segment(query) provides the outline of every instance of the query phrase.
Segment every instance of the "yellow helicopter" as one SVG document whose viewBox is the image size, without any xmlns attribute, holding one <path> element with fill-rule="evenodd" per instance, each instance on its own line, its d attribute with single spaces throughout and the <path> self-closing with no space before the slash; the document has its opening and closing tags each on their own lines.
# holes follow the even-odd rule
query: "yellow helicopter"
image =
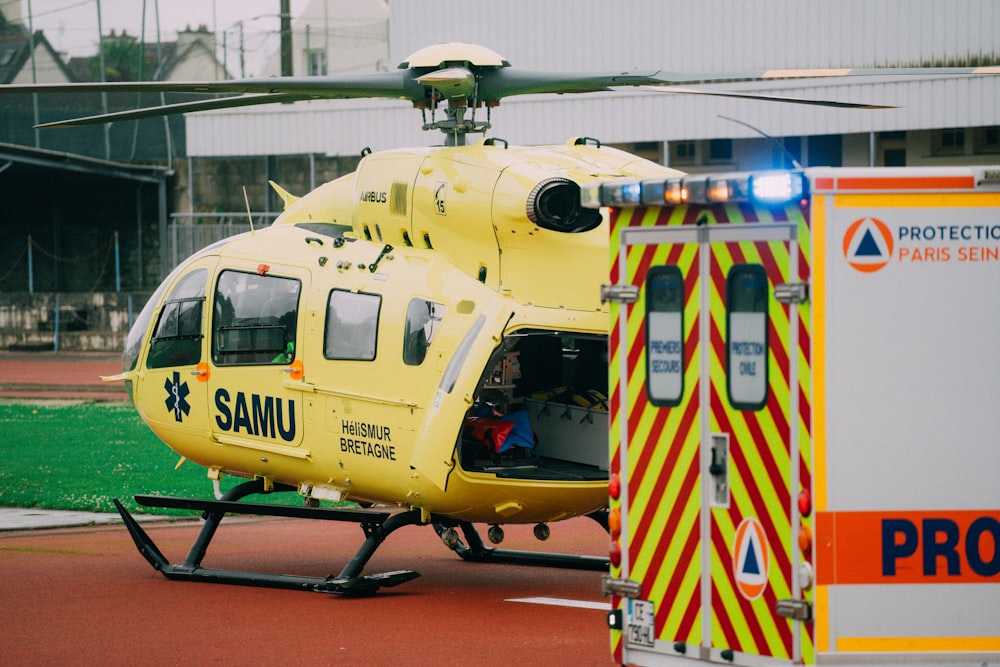
<svg viewBox="0 0 1000 667">
<path fill-rule="evenodd" d="M 1 90 L 90 90 L 240 93 L 236 96 L 88 117 L 49 126 L 100 123 L 168 113 L 320 98 L 381 97 L 407 99 L 425 114 L 424 128 L 443 131 L 444 146 L 365 153 L 356 171 L 298 198 L 274 185 L 286 208 L 272 226 L 225 239 L 200 251 L 175 268 L 148 301 L 126 340 L 121 375 L 139 414 L 154 432 L 185 459 L 205 467 L 212 481 L 227 475 L 248 479 L 214 500 L 136 495 L 142 505 L 205 511 L 204 527 L 183 564 L 171 564 L 123 506 L 115 502 L 142 555 L 168 578 L 308 589 L 349 595 L 368 594 L 418 576 L 408 571 L 361 575 L 368 560 L 388 534 L 405 525 L 433 525 L 446 545 L 468 560 L 607 569 L 606 558 L 515 551 L 486 546 L 473 524 L 488 524 L 490 542 L 500 543 L 504 524 L 534 524 L 536 538 L 547 538 L 550 522 L 588 516 L 607 526 L 608 480 L 607 342 L 608 310 L 600 299 L 609 255 L 606 212 L 580 207 L 581 185 L 613 179 L 667 178 L 681 173 L 582 137 L 557 146 L 517 147 L 492 137 L 466 142 L 467 134 L 486 134 L 490 110 L 512 94 L 590 92 L 621 86 L 665 86 L 712 80 L 704 74 L 555 74 L 515 71 L 499 54 L 478 45 L 456 43 L 431 46 L 411 55 L 395 72 L 345 77 L 309 77 L 178 84 L 148 83 L 5 86 Z M 215 570 L 200 564 L 224 514 L 235 512 L 353 521 L 362 527 L 366 540 L 339 574 L 326 578 Z M 246 495 L 293 491 L 305 498 L 302 507 L 244 502 Z M 319 501 L 356 500 L 359 509 L 319 507 Z M 833 106 L 872 107 L 831 101 Z"/>
</svg>

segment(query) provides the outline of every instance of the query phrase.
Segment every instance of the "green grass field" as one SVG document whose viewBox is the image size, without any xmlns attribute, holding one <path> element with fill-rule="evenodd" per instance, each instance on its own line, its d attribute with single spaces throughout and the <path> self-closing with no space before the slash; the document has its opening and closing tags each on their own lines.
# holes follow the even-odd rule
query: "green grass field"
<svg viewBox="0 0 1000 667">
<path fill-rule="evenodd" d="M 118 498 L 131 511 L 194 516 L 191 512 L 139 507 L 131 499 L 134 494 L 151 494 L 213 498 L 212 485 L 203 467 L 187 461 L 175 471 L 179 456 L 159 440 L 141 420 L 130 404 L 78 403 L 77 404 L 41 403 L 0 403 L 0 454 L 4 463 L 0 467 L 0 506 L 114 512 L 113 498 Z M 284 498 L 288 502 L 301 502 L 295 494 L 276 494 L 275 499 Z M 244 480 L 228 477 L 223 479 L 223 490 Z"/>
</svg>

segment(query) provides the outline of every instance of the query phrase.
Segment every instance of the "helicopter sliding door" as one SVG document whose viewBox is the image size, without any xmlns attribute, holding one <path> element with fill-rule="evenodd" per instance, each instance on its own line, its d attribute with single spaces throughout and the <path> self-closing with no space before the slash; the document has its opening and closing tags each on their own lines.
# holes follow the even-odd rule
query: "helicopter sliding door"
<svg viewBox="0 0 1000 667">
<path fill-rule="evenodd" d="M 265 453 L 259 460 L 266 462 L 266 452 L 287 454 L 302 442 L 304 421 L 301 393 L 285 388 L 285 382 L 296 369 L 292 362 L 301 357 L 299 315 L 301 286 L 308 283 L 308 273 L 283 267 L 281 273 L 270 273 L 267 265 L 251 268 L 237 264 L 219 271 L 215 284 L 210 326 L 212 370 L 209 381 L 211 424 L 214 439 L 221 443 Z"/>
</svg>

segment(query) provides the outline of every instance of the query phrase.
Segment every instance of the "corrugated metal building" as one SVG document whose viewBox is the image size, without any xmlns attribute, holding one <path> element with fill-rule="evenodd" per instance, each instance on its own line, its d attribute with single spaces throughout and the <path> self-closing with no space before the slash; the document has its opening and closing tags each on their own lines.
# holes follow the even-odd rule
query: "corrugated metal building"
<svg viewBox="0 0 1000 667">
<path fill-rule="evenodd" d="M 552 71 L 623 71 L 734 72 L 779 68 L 830 67 L 835 68 L 969 66 L 1000 63 L 1000 4 L 994 0 L 843 0 L 833 3 L 792 0 L 727 1 L 627 0 L 615 3 L 601 0 L 390 0 L 389 59 L 396 63 L 427 44 L 450 41 L 474 42 L 497 51 L 517 68 Z M 517 144 L 559 143 L 573 136 L 588 136 L 637 151 L 689 171 L 783 166 L 782 150 L 746 125 L 778 138 L 805 164 L 864 165 L 1000 162 L 1000 76 L 949 78 L 919 76 L 906 79 L 790 81 L 705 87 L 796 97 L 898 105 L 888 110 L 841 110 L 779 103 L 656 93 L 630 89 L 611 93 L 510 98 L 492 112 L 492 135 Z M 376 149 L 439 143 L 441 138 L 420 132 L 421 116 L 406 103 L 377 101 L 327 102 L 206 113 L 187 118 L 189 156 L 232 156 L 298 154 L 352 155 L 366 146 Z"/>
</svg>

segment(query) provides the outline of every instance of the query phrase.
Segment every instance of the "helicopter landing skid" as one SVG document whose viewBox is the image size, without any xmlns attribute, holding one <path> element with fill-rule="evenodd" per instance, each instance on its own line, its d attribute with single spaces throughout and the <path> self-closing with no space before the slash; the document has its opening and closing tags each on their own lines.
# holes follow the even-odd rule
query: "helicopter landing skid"
<svg viewBox="0 0 1000 667">
<path fill-rule="evenodd" d="M 404 570 L 360 576 L 362 570 L 377 548 L 390 533 L 401 527 L 420 523 L 420 512 L 416 510 L 396 513 L 345 509 L 329 509 L 237 502 L 240 497 L 264 492 L 259 479 L 233 487 L 219 500 L 137 495 L 134 499 L 142 506 L 201 510 L 205 521 L 183 564 L 171 564 L 128 511 L 115 499 L 115 504 L 138 550 L 153 567 L 169 579 L 304 590 L 358 597 L 375 594 L 381 587 L 392 587 L 418 577 L 418 572 Z M 204 568 L 200 564 L 225 513 L 252 514 L 356 522 L 361 526 L 366 536 L 365 541 L 351 560 L 337 576 L 317 577 Z"/>
<path fill-rule="evenodd" d="M 474 525 L 465 521 L 434 522 L 434 528 L 446 543 L 445 532 L 455 527 L 461 528 L 466 544 L 459 540 L 449 547 L 464 560 L 476 562 L 539 566 L 598 571 L 608 571 L 610 564 L 608 558 L 570 554 L 501 549 L 486 546 Z M 587 515 L 607 529 L 606 513 L 596 512 Z"/>
</svg>

